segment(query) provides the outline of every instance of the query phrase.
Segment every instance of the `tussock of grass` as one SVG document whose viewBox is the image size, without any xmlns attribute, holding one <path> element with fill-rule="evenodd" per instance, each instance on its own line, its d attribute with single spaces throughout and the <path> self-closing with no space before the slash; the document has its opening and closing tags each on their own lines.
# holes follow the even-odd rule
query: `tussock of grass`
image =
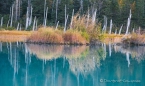
<svg viewBox="0 0 145 86">
<path fill-rule="evenodd" d="M 45 28 L 41 28 L 36 32 L 32 33 L 32 35 L 28 38 L 27 42 L 43 43 L 63 43 L 63 39 L 62 32 L 58 30 L 53 30 L 53 28 L 49 27 Z"/>
<path fill-rule="evenodd" d="M 99 38 L 101 29 L 101 24 L 99 22 L 95 23 L 97 22 L 93 23 L 92 20 L 91 16 L 88 20 L 88 18 L 87 15 L 85 15 L 81 16 L 77 14 L 77 16 L 76 14 L 73 18 L 71 30 L 72 28 L 73 30 L 82 32 L 82 36 L 84 37 L 91 42 L 92 41 L 100 40 L 100 36 Z"/>
<path fill-rule="evenodd" d="M 27 42 L 40 43 L 46 43 L 61 44 L 86 44 L 88 42 L 86 38 L 81 35 L 81 32 L 69 30 L 64 33 L 63 31 L 59 30 L 55 30 L 52 28 L 50 27 L 46 27 L 48 28 L 41 28 L 36 32 L 32 33 L 32 35 L 28 38 Z"/>
<path fill-rule="evenodd" d="M 145 34 L 141 35 L 139 34 L 135 34 L 135 33 L 131 35 L 131 38 L 129 38 L 123 41 L 123 42 L 127 44 L 131 44 L 144 45 L 145 43 Z"/>
<path fill-rule="evenodd" d="M 66 34 L 65 32 L 63 36 L 64 40 L 64 43 L 72 44 L 76 44 L 74 43 L 79 44 L 86 44 L 87 42 L 86 38 L 82 36 L 80 32 L 76 31 L 70 31 L 72 30 L 66 32 Z"/>
<path fill-rule="evenodd" d="M 88 17 L 85 15 L 81 16 L 77 14 L 73 17 L 72 26 L 70 24 L 70 29 L 65 32 L 64 32 L 61 30 L 53 30 L 55 29 L 51 27 L 43 28 L 43 27 L 38 30 L 38 31 L 33 33 L 28 40 L 28 42 L 43 43 L 54 43 L 52 44 L 56 43 L 59 44 L 57 43 L 70 44 L 88 44 L 90 42 L 94 42 L 100 40 L 102 37 L 102 35 L 100 35 L 101 25 L 100 23 L 93 22 L 91 16 L 88 20 Z"/>
</svg>

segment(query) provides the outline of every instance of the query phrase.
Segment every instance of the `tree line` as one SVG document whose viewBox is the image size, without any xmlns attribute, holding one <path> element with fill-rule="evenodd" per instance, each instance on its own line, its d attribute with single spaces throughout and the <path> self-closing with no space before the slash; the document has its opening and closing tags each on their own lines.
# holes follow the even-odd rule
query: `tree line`
<svg viewBox="0 0 145 86">
<path fill-rule="evenodd" d="M 92 14 L 93 16 L 94 11 L 97 10 L 96 17 L 97 21 L 102 23 L 102 27 L 103 29 L 104 19 L 104 15 L 105 17 L 106 15 L 108 23 L 112 18 L 113 28 L 120 28 L 123 24 L 125 29 L 127 25 L 127 21 L 129 14 L 131 8 L 132 13 L 131 24 L 130 28 L 132 29 L 134 28 L 136 29 L 140 27 L 144 28 L 145 26 L 145 1 L 143 0 L 1 0 L 0 3 L 0 17 L 2 22 L 2 16 L 3 18 L 3 24 L 6 26 L 11 26 L 11 21 L 13 22 L 12 25 L 12 27 L 16 27 L 18 26 L 18 22 L 22 25 L 21 26 L 25 28 L 26 27 L 27 17 L 29 17 L 29 23 L 28 28 L 34 26 L 34 21 L 39 25 L 44 25 L 44 21 L 46 24 L 47 25 L 52 26 L 56 26 L 59 20 L 59 25 L 63 27 L 65 26 L 66 15 L 67 16 L 68 14 L 68 22 L 71 22 L 71 19 L 73 10 L 74 10 L 74 14 L 78 14 L 83 15 L 87 14 L 89 9 L 90 15 Z M 107 25 L 109 28 L 109 23 Z M 47 23 L 45 22 L 46 20 L 47 22 Z M 13 10 L 13 15 L 12 13 Z M 47 13 L 47 18 L 46 16 Z M 35 18 L 36 16 L 36 20 Z"/>
</svg>

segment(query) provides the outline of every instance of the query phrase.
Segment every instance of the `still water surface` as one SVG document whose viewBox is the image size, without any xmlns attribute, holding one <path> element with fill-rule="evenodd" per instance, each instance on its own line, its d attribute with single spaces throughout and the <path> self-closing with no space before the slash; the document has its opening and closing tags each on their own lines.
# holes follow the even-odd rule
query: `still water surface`
<svg viewBox="0 0 145 86">
<path fill-rule="evenodd" d="M 20 43 L 0 43 L 0 86 L 145 86 L 145 47 L 141 46 L 135 47 L 126 47 L 109 44 L 109 45 L 102 44 L 101 46 L 75 46 L 43 45 L 30 44 Z"/>
</svg>

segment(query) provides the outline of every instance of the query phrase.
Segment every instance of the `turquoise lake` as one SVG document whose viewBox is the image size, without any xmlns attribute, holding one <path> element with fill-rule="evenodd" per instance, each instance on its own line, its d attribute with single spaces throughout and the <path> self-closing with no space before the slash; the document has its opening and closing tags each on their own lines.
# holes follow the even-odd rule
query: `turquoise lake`
<svg viewBox="0 0 145 86">
<path fill-rule="evenodd" d="M 65 46 L 59 45 L 44 45 L 30 44 L 22 43 L 16 42 L 18 43 L 0 43 L 0 86 L 145 86 L 145 47 L 141 46 L 128 47 L 126 46 L 118 46 L 114 44 L 108 44 L 110 45 L 103 44 L 99 46 L 73 46 L 63 45 Z"/>
</svg>

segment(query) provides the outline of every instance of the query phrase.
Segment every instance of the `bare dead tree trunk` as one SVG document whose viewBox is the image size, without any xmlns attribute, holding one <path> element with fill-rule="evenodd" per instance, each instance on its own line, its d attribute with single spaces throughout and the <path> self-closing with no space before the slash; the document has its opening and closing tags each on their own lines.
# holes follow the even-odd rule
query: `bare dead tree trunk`
<svg viewBox="0 0 145 86">
<path fill-rule="evenodd" d="M 68 15 L 66 15 L 67 11 L 66 6 L 65 4 L 65 21 L 64 32 L 66 31 L 66 27 L 67 23 Z"/>
<path fill-rule="evenodd" d="M 20 25 L 20 32 L 22 30 L 21 23 Z"/>
<path fill-rule="evenodd" d="M 130 12 L 127 23 L 127 27 L 125 35 L 129 34 L 128 33 L 129 28 L 130 28 L 131 19 L 132 15 L 131 10 L 130 8 Z"/>
<path fill-rule="evenodd" d="M 15 3 L 15 21 L 19 20 L 17 19 L 18 15 L 18 0 L 16 0 Z"/>
<path fill-rule="evenodd" d="M 28 13 L 30 17 L 31 11 L 31 0 L 28 0 Z"/>
<path fill-rule="evenodd" d="M 19 29 L 19 22 L 17 26 L 17 32 Z"/>
<path fill-rule="evenodd" d="M 73 19 L 74 14 L 74 10 L 73 8 L 72 16 L 71 20 L 70 29 L 72 29 Z"/>
<path fill-rule="evenodd" d="M 36 25 L 35 23 L 36 27 L 35 25 L 37 31 L 38 27 L 38 20 L 36 20 Z"/>
<path fill-rule="evenodd" d="M 14 5 L 13 3 L 11 10 L 11 20 L 10 27 L 12 27 L 13 19 L 13 13 Z"/>
<path fill-rule="evenodd" d="M 27 30 L 28 26 L 30 26 L 32 22 L 32 11 L 33 9 L 31 4 L 31 0 L 28 0 L 28 4 L 26 16 L 26 23 L 25 30 Z"/>
<path fill-rule="evenodd" d="M 112 24 L 113 26 L 112 22 L 112 18 L 110 21 L 110 29 L 109 34 L 111 34 L 112 30 Z"/>
<path fill-rule="evenodd" d="M 65 21 L 64 32 L 66 32 L 67 21 L 68 19 L 68 14 Z"/>
<path fill-rule="evenodd" d="M 58 20 L 56 27 L 55 31 L 56 30 L 57 30 L 59 23 L 59 22 Z"/>
<path fill-rule="evenodd" d="M 44 5 L 44 15 L 43 26 L 45 26 L 45 22 L 46 14 L 46 0 L 45 0 Z"/>
<path fill-rule="evenodd" d="M 66 20 L 66 12 L 67 14 L 66 10 L 67 12 L 66 6 L 65 4 L 65 22 Z"/>
<path fill-rule="evenodd" d="M 28 7 L 27 7 L 26 20 L 25 30 L 27 30 L 29 22 L 29 13 L 28 15 L 29 11 L 28 13 Z"/>
<path fill-rule="evenodd" d="M 7 23 L 7 27 L 9 27 L 10 19 L 9 19 Z"/>
<path fill-rule="evenodd" d="M 83 0 L 80 0 L 80 9 L 83 14 Z"/>
<path fill-rule="evenodd" d="M 96 17 L 97 9 L 96 9 L 93 14 L 92 19 L 92 21 L 93 25 L 94 25 L 96 21 Z"/>
<path fill-rule="evenodd" d="M 14 19 L 15 21 L 19 20 L 20 16 L 20 12 L 21 0 L 15 0 L 14 5 Z"/>
<path fill-rule="evenodd" d="M 20 17 L 21 11 L 20 13 L 21 9 L 21 0 L 19 0 L 18 5 L 18 19 L 20 19 Z"/>
<path fill-rule="evenodd" d="M 33 24 L 33 32 L 35 30 L 36 26 L 36 16 L 35 16 Z"/>
<path fill-rule="evenodd" d="M 45 17 L 44 27 L 46 27 L 47 21 L 47 16 L 48 12 L 48 8 L 47 6 Z"/>
<path fill-rule="evenodd" d="M 120 35 L 123 27 L 123 23 L 121 27 L 120 26 L 119 35 Z"/>
<path fill-rule="evenodd" d="M 56 0 L 56 16 L 55 25 L 57 22 L 57 17 L 58 5 L 58 0 Z"/>
<path fill-rule="evenodd" d="M 3 16 L 1 19 L 1 28 L 3 25 Z"/>
<path fill-rule="evenodd" d="M 31 5 L 31 9 L 29 21 L 29 27 L 31 25 L 32 21 L 32 13 L 33 9 Z"/>
</svg>

